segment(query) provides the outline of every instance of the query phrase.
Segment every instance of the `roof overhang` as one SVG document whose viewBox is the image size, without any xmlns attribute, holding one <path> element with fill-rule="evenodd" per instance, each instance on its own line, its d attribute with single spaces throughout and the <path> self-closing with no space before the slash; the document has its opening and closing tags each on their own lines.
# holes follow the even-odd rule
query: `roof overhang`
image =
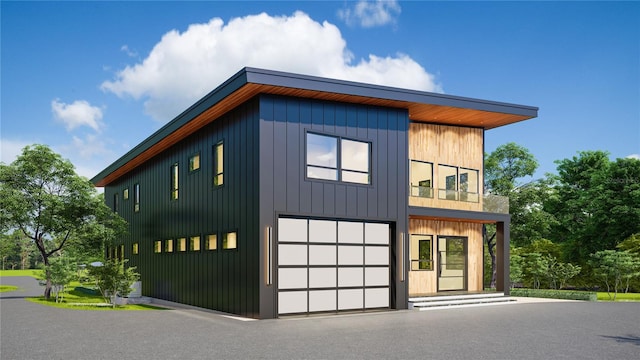
<svg viewBox="0 0 640 360">
<path fill-rule="evenodd" d="M 98 187 L 105 186 L 121 177 L 168 148 L 212 122 L 231 110 L 259 94 L 270 94 L 387 107 L 407 109 L 411 121 L 423 122 L 490 129 L 536 117 L 539 108 L 441 94 L 303 75 L 252 68 L 244 68 L 112 164 L 95 176 L 91 181 Z"/>
</svg>

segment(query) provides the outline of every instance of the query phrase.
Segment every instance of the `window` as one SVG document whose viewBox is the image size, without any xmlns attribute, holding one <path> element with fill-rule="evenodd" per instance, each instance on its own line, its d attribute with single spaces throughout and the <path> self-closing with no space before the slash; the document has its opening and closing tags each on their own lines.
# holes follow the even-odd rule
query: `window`
<svg viewBox="0 0 640 360">
<path fill-rule="evenodd" d="M 463 168 L 459 168 L 460 188 L 460 201 L 479 202 L 479 195 L 478 186 L 479 182 L 478 177 L 478 170 L 469 169 Z"/>
<path fill-rule="evenodd" d="M 410 192 L 411 196 L 431 198 L 433 197 L 433 165 L 432 163 L 414 160 L 411 160 L 410 167 Z"/>
<path fill-rule="evenodd" d="M 410 237 L 411 245 L 410 251 L 411 257 L 411 271 L 426 270 L 433 270 L 432 247 L 432 241 L 433 237 L 430 235 L 413 235 L 413 233 Z"/>
<path fill-rule="evenodd" d="M 139 252 L 139 246 L 137 242 L 132 244 L 132 253 L 133 255 L 137 255 Z"/>
<path fill-rule="evenodd" d="M 154 253 L 161 253 L 162 249 L 162 241 L 159 240 L 154 242 Z"/>
<path fill-rule="evenodd" d="M 139 211 L 140 207 L 140 188 L 139 184 L 135 184 L 134 187 L 134 211 L 137 212 Z"/>
<path fill-rule="evenodd" d="M 438 169 L 439 171 L 438 179 L 439 185 L 439 199 L 458 200 L 457 167 L 450 166 L 444 165 L 439 165 Z"/>
<path fill-rule="evenodd" d="M 189 249 L 191 251 L 200 251 L 200 236 L 195 236 L 190 238 L 190 242 Z"/>
<path fill-rule="evenodd" d="M 126 187 L 123 191 L 123 198 L 124 200 L 128 200 L 129 198 L 129 189 L 127 188 Z"/>
<path fill-rule="evenodd" d="M 217 248 L 217 235 L 208 235 L 206 241 L 205 248 L 208 250 L 216 250 Z"/>
<path fill-rule="evenodd" d="M 165 241 L 165 252 L 171 253 L 172 251 L 173 253 L 173 239 L 169 239 Z"/>
<path fill-rule="evenodd" d="M 370 159 L 371 147 L 370 143 L 311 133 L 307 133 L 306 148 L 306 163 L 307 177 L 311 178 L 363 184 L 370 184 L 371 180 L 371 164 Z"/>
<path fill-rule="evenodd" d="M 200 153 L 196 153 L 198 154 L 195 154 L 189 158 L 189 170 L 190 172 L 198 170 L 200 167 Z"/>
<path fill-rule="evenodd" d="M 178 163 L 176 163 L 171 166 L 171 199 L 173 200 L 177 200 L 178 198 L 179 172 L 179 168 Z"/>
<path fill-rule="evenodd" d="M 178 251 L 183 252 L 187 251 L 186 250 L 186 238 L 180 238 L 177 240 L 178 244 Z"/>
<path fill-rule="evenodd" d="M 225 249 L 236 249 L 237 247 L 237 233 L 235 232 L 228 232 L 230 233 L 226 233 L 223 235 L 222 244 L 222 248 Z"/>
<path fill-rule="evenodd" d="M 214 146 L 214 186 L 222 186 L 224 182 L 224 175 L 223 177 L 224 169 L 224 149 L 223 142 L 220 142 Z"/>
<path fill-rule="evenodd" d="M 113 210 L 117 215 L 118 211 L 119 203 L 119 198 L 118 193 L 115 193 L 113 197 Z"/>
</svg>

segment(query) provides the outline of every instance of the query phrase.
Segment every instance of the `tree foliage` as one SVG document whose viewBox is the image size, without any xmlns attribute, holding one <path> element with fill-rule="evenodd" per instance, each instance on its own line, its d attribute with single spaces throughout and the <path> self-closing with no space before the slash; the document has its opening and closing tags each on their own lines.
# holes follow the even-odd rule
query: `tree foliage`
<svg viewBox="0 0 640 360">
<path fill-rule="evenodd" d="M 139 279 L 139 274 L 137 274 L 134 267 L 124 267 L 127 260 L 121 261 L 117 259 L 109 259 L 101 266 L 89 266 L 89 276 L 94 280 L 97 287 L 100 291 L 105 301 L 110 301 L 115 308 L 116 304 L 115 297 L 125 297 L 129 295 L 132 290 L 131 286 Z"/>
<path fill-rule="evenodd" d="M 613 300 L 615 301 L 618 291 L 633 278 L 640 276 L 640 260 L 633 254 L 627 251 L 606 250 L 602 250 L 591 255 L 592 267 L 595 275 L 603 281 L 606 286 L 609 297 L 612 287 L 614 293 Z"/>
<path fill-rule="evenodd" d="M 88 180 L 77 175 L 72 164 L 44 145 L 26 146 L 15 161 L 8 165 L 0 164 L 0 229 L 17 229 L 33 241 L 44 262 L 47 279 L 44 297 L 49 300 L 52 286 L 49 267 L 50 263 L 49 259 L 69 244 L 81 244 L 87 248 L 100 249 L 105 241 L 110 241 L 110 236 L 124 228 L 123 220 L 113 214 L 96 194 L 95 188 Z"/>
</svg>

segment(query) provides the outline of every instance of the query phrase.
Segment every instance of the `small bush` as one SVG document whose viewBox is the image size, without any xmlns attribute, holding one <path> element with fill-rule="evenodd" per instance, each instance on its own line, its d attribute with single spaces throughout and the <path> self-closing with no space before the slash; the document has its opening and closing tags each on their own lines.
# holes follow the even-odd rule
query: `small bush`
<svg viewBox="0 0 640 360">
<path fill-rule="evenodd" d="M 517 288 L 510 291 L 511 296 L 531 297 L 546 298 L 563 299 L 572 300 L 597 301 L 597 296 L 596 292 L 587 292 L 575 291 L 559 290 L 533 289 Z"/>
</svg>

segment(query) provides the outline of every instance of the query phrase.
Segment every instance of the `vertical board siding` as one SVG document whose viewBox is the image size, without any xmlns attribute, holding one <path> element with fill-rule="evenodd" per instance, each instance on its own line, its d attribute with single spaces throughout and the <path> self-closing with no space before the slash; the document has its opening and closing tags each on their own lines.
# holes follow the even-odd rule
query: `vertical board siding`
<svg viewBox="0 0 640 360">
<path fill-rule="evenodd" d="M 482 277 L 483 271 L 483 251 L 482 224 L 475 223 L 453 222 L 435 220 L 417 219 L 411 218 L 409 221 L 409 233 L 419 235 L 433 235 L 432 248 L 432 255 L 434 263 L 433 271 L 409 271 L 409 294 L 414 295 L 429 294 L 437 292 L 437 276 L 438 272 L 437 253 L 437 240 L 438 236 L 462 236 L 467 237 L 467 291 L 483 291 L 483 285 Z M 415 258 L 414 254 L 410 254 L 410 259 Z"/>
<path fill-rule="evenodd" d="M 262 94 L 260 98 L 260 148 L 259 152 L 260 204 L 260 227 L 263 234 L 268 226 L 275 230 L 278 215 L 309 216 L 341 218 L 392 222 L 394 231 L 406 232 L 407 220 L 408 178 L 407 165 L 408 117 L 407 110 Z M 306 179 L 306 131 L 370 142 L 371 146 L 371 185 L 365 185 Z M 263 283 L 260 287 L 261 297 L 261 317 L 275 317 L 276 289 Z M 391 302 L 406 307 L 406 285 L 397 283 L 396 288 L 397 295 Z M 392 264 L 396 263 L 396 251 L 392 246 Z M 260 263 L 260 269 L 266 269 L 264 257 Z M 264 250 L 264 240 L 260 245 Z"/>
<path fill-rule="evenodd" d="M 143 295 L 251 317 L 259 317 L 258 262 L 259 255 L 258 238 L 258 163 L 256 159 L 258 152 L 258 100 L 253 99 L 160 154 L 118 181 L 104 188 L 108 204 L 116 191 L 120 194 L 129 187 L 129 200 L 121 199 L 119 213 L 129 224 L 129 235 L 122 241 L 125 245 L 125 256 L 141 275 Z M 224 141 L 224 185 L 218 188 L 213 186 L 213 147 L 220 141 Z M 170 166 L 179 162 L 179 199 L 173 201 L 170 196 Z M 230 231 L 237 231 L 237 250 L 222 250 L 222 234 Z M 133 212 L 133 185 L 140 183 L 140 212 Z M 210 233 L 218 236 L 218 249 L 213 251 L 205 250 L 205 240 Z M 189 157 L 200 152 L 200 169 L 190 173 L 188 169 Z M 200 235 L 201 249 L 198 253 L 189 251 L 189 238 Z M 174 239 L 174 253 L 165 253 L 164 244 L 167 239 Z M 187 252 L 179 252 L 177 238 L 187 238 Z M 154 254 L 153 247 L 156 240 L 162 240 L 162 253 Z M 131 255 L 131 245 L 136 241 L 139 245 L 139 255 Z"/>
</svg>

